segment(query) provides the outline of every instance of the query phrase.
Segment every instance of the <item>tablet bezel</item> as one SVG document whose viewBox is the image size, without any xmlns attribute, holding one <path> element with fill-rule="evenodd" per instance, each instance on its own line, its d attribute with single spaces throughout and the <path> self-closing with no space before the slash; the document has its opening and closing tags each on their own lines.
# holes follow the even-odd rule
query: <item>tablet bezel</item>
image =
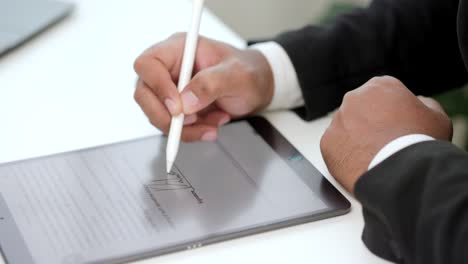
<svg viewBox="0 0 468 264">
<path fill-rule="evenodd" d="M 173 245 L 151 249 L 147 249 L 124 256 L 113 256 L 91 263 L 121 263 L 149 258 L 180 251 L 194 249 L 202 246 L 282 228 L 310 222 L 344 214 L 350 211 L 350 203 L 317 169 L 275 128 L 264 117 L 252 117 L 242 121 L 247 121 L 254 130 L 303 181 L 315 193 L 316 193 L 327 207 L 302 216 L 296 216 L 258 225 L 246 226 L 241 229 L 222 233 L 207 234 L 207 236 L 188 241 L 183 241 Z M 9 212 L 7 203 L 2 203 L 3 199 L 0 192 L 0 208 L 4 208 L 0 214 L 0 234 L 7 234 L 6 231 L 14 238 L 9 239 L 0 237 L 0 253 L 4 256 L 7 263 L 34 263 L 23 237 L 18 229 L 14 220 Z M 57 154 L 38 158 L 28 160 L 34 160 L 76 152 L 99 148 L 141 140 L 141 139 L 129 140 L 131 141 L 122 142 Z M 28 161 L 24 160 L 4 164 L 0 164 L 0 166 L 4 166 L 14 163 Z M 24 256 L 19 259 L 18 256 Z"/>
<path fill-rule="evenodd" d="M 246 120 L 265 141 L 296 173 L 315 193 L 319 194 L 323 202 L 332 210 L 342 214 L 348 212 L 350 209 L 350 203 L 307 159 L 269 122 L 265 118 L 256 116 Z M 317 175 L 321 175 L 321 179 L 311 178 L 311 175 Z"/>
</svg>

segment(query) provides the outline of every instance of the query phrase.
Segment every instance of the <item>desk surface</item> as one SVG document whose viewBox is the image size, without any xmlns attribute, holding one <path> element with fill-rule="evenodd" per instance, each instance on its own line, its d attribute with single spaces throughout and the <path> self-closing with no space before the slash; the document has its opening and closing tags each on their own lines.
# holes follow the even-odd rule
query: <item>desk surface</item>
<svg viewBox="0 0 468 264">
<path fill-rule="evenodd" d="M 1 126 L 0 149 L 0 163 L 120 141 L 159 133 L 150 125 L 133 100 L 135 76 L 132 66 L 135 58 L 146 48 L 178 31 L 185 31 L 188 26 L 191 2 L 182 0 L 141 0 L 137 1 L 113 0 L 76 0 L 76 10 L 71 16 L 14 52 L 0 58 L 0 122 Z M 360 239 L 363 223 L 360 206 L 353 198 L 346 195 L 352 203 L 352 212 L 347 215 L 216 244 L 190 251 L 181 252 L 146 260 L 137 263 L 181 263 L 192 262 L 215 263 L 272 262 L 311 263 L 386 263 L 368 252 Z M 266 113 L 267 118 L 336 186 L 343 192 L 327 171 L 319 151 L 319 139 L 330 121 L 328 117 L 307 124 L 290 112 Z M 200 30 L 203 35 L 228 42 L 240 48 L 246 43 L 209 12 L 205 12 Z"/>
</svg>

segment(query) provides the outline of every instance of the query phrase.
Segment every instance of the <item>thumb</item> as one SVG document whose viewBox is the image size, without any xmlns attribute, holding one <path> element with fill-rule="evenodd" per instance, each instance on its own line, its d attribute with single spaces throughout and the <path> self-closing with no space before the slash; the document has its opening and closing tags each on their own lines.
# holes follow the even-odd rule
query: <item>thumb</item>
<svg viewBox="0 0 468 264">
<path fill-rule="evenodd" d="M 197 73 L 183 91 L 181 97 L 184 114 L 189 115 L 194 114 L 207 107 L 221 96 L 225 86 L 226 78 L 223 77 L 226 76 L 225 72 L 221 66 L 217 66 L 205 69 Z"/>
</svg>

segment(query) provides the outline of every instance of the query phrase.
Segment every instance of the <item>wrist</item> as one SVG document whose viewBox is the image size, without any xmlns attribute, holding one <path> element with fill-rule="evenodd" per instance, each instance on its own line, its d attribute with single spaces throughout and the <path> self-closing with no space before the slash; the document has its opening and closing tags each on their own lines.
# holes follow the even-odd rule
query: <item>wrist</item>
<svg viewBox="0 0 468 264">
<path fill-rule="evenodd" d="M 259 112 L 265 109 L 271 102 L 273 97 L 274 91 L 274 83 L 273 72 L 269 63 L 265 56 L 259 51 L 252 49 L 246 49 L 245 51 L 246 57 L 250 60 L 250 64 L 252 67 L 250 70 L 253 83 L 257 98 L 259 103 L 253 112 Z"/>
<path fill-rule="evenodd" d="M 305 104 L 298 77 L 293 64 L 287 52 L 276 42 L 271 41 L 256 44 L 249 47 L 251 49 L 259 51 L 266 59 L 272 72 L 273 78 L 273 96 L 265 111 L 273 111 L 278 110 L 291 109 L 302 106 Z"/>
</svg>

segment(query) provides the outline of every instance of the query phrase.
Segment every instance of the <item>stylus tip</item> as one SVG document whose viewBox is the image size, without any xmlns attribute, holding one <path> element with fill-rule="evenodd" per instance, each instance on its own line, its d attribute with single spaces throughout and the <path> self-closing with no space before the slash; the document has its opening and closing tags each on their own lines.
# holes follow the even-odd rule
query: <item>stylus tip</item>
<svg viewBox="0 0 468 264">
<path fill-rule="evenodd" d="M 166 170 L 168 174 L 171 172 L 173 164 L 173 161 L 167 160 L 167 163 Z"/>
</svg>

